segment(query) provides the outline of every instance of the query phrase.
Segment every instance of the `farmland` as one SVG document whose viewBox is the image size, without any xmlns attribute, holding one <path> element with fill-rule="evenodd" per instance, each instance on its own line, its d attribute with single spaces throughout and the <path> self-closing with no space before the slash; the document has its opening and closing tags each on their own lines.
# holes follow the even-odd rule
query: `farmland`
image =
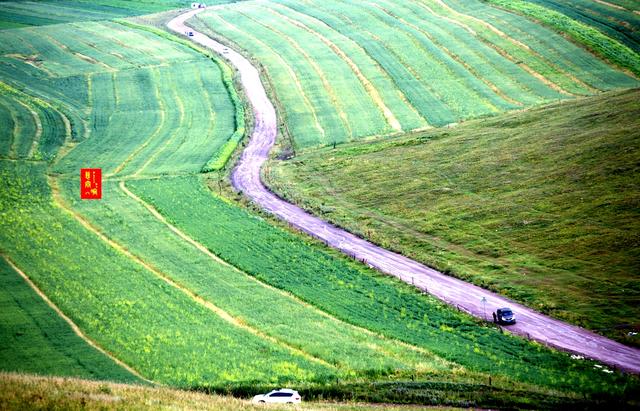
<svg viewBox="0 0 640 411">
<path fill-rule="evenodd" d="M 71 376 L 128 382 L 139 382 L 139 380 L 114 363 L 74 334 L 72 330 L 27 284 L 2 257 L 0 261 L 0 326 L 2 330 L 0 334 L 0 360 L 3 370 L 7 370 L 65 376 Z"/>
<path fill-rule="evenodd" d="M 562 2 L 551 0 L 529 0 L 529 2 L 534 3 L 559 12 L 575 20 L 583 23 L 592 26 L 611 38 L 616 40 L 638 53 L 640 52 L 640 15 L 636 13 L 640 7 L 636 2 L 608 2 L 609 4 L 583 0 L 573 0 Z"/>
<path fill-rule="evenodd" d="M 56 0 L 22 1 L 3 1 L 0 10 L 0 30 L 7 29 L 34 26 L 38 26 L 85 21 L 96 21 L 161 12 L 167 10 L 188 8 L 191 2 L 183 0 L 147 0 L 143 1 L 105 0 L 92 1 L 84 0 Z M 206 2 L 210 5 L 228 3 L 233 0 L 214 0 Z"/>
<path fill-rule="evenodd" d="M 402 140 L 319 151 L 289 162 L 279 162 L 271 174 L 273 185 L 282 194 L 349 230 L 456 276 L 500 292 L 549 314 L 596 330 L 631 344 L 639 344 L 629 333 L 637 328 L 638 308 L 637 269 L 638 259 L 636 243 L 638 194 L 634 175 L 638 154 L 636 148 L 639 111 L 637 90 L 604 96 L 474 123 L 448 131 L 418 134 Z"/>
<path fill-rule="evenodd" d="M 611 9 L 611 7 L 597 3 L 584 1 L 572 2 L 535 1 L 530 3 L 526 1 L 507 2 L 502 0 L 492 0 L 492 3 L 505 8 L 533 18 L 560 32 L 565 33 L 576 42 L 591 50 L 605 59 L 637 75 L 640 75 L 640 37 L 637 33 L 637 28 L 640 21 L 640 16 L 628 10 L 621 12 L 617 9 L 604 15 L 598 13 L 598 9 L 606 8 Z"/>
<path fill-rule="evenodd" d="M 60 25 L 0 32 L 3 56 L 0 60 L 0 72 L 11 91 L 6 98 L 18 97 L 30 104 L 31 111 L 43 112 L 48 115 L 12 114 L 26 118 L 11 148 L 18 151 L 13 157 L 24 158 L 29 149 L 30 141 L 36 139 L 36 121 L 40 123 L 40 158 L 49 159 L 66 138 L 62 117 L 72 125 L 74 131 L 69 143 L 88 142 L 77 146 L 56 164 L 55 171 L 63 173 L 78 169 L 90 159 L 95 164 L 100 164 L 107 175 L 141 175 L 198 171 L 215 158 L 223 166 L 231 152 L 220 158 L 221 150 L 232 136 L 237 122 L 237 97 L 228 91 L 229 83 L 220 80 L 230 77 L 229 69 L 182 44 L 168 41 L 148 31 L 132 29 L 117 23 L 84 23 L 76 25 Z M 16 110 L 29 108 L 24 104 L 2 106 Z M 19 137 L 28 133 L 33 130 L 30 137 Z M 166 162 L 170 154 L 175 161 Z M 11 115 L 8 108 L 1 112 Z M 26 93 L 34 97 L 22 97 Z"/>
<path fill-rule="evenodd" d="M 162 16 L 110 21 L 106 19 L 175 7 L 169 2 L 104 2 L 77 7 L 70 2 L 56 3 L 62 10 L 48 13 L 58 24 L 43 20 L 48 2 L 26 9 L 22 3 L 8 3 L 5 10 L 33 11 L 33 20 L 18 24 L 41 25 L 0 31 L 0 121 L 8 126 L 0 130 L 0 250 L 94 343 L 144 378 L 168 386 L 245 396 L 287 385 L 298 388 L 305 398 L 498 407 L 571 408 L 606 403 L 634 404 L 640 390 L 639 379 L 505 333 L 344 256 L 246 206 L 227 186 L 228 163 L 247 133 L 245 103 L 234 87 L 234 75 L 225 63 L 189 42 L 161 30 Z M 382 0 L 369 2 L 245 2 L 202 14 L 190 23 L 226 38 L 262 64 L 282 117 L 281 126 L 305 160 L 314 146 L 393 136 L 392 143 L 405 131 L 426 129 L 638 84 L 635 80 L 531 21 L 508 13 L 492 27 L 454 1 L 407 2 L 401 5 Z M 7 319 L 24 319 L 30 330 L 19 342 L 12 327 L 0 327 L 0 341 L 17 341 L 4 355 L 12 358 L 3 369 L 126 381 L 136 379 L 78 339 L 0 258 L 1 298 L 7 302 Z M 78 198 L 78 168 L 101 167 L 104 177 L 101 201 L 83 201 Z M 87 392 L 108 394 L 121 388 L 88 384 Z M 352 150 L 377 150 L 383 142 L 371 141 Z M 539 42 L 526 38 L 519 30 L 538 30 Z M 21 382 L 0 376 L 0 383 L 20 387 Z M 87 401 L 102 407 L 101 399 L 91 394 Z M 474 1 L 481 10 L 498 10 Z M 407 165 L 396 157 L 398 171 Z"/>
<path fill-rule="evenodd" d="M 346 261 L 301 240 L 297 237 L 213 196 L 204 186 L 198 183 L 199 177 L 177 177 L 163 180 L 137 180 L 127 183 L 132 191 L 151 204 L 168 219 L 224 260 L 262 281 L 286 291 L 336 317 L 359 326 L 425 349 L 471 371 L 502 375 L 506 378 L 515 378 L 528 383 L 572 390 L 583 384 L 582 376 L 590 370 L 566 355 L 552 352 L 518 338 L 502 334 L 496 329 L 480 327 L 476 322 L 444 305 L 431 297 L 424 297 L 414 289 L 367 269 L 361 265 Z M 603 376 L 593 375 L 585 389 L 594 389 L 597 385 Z M 521 358 L 529 358 L 524 365 Z"/>
<path fill-rule="evenodd" d="M 579 95 L 587 95 L 602 90 L 638 86 L 636 80 L 614 69 L 555 33 L 524 18 L 474 1 L 462 5 L 455 1 L 404 2 L 400 5 L 381 0 L 363 3 L 324 1 L 299 2 L 281 0 L 264 2 L 241 2 L 219 10 L 199 14 L 190 21 L 194 27 L 232 43 L 254 58 L 265 70 L 265 77 L 271 85 L 284 121 L 283 131 L 293 138 L 294 148 L 302 149 L 458 122 Z M 426 22 L 430 30 L 421 28 Z"/>
</svg>

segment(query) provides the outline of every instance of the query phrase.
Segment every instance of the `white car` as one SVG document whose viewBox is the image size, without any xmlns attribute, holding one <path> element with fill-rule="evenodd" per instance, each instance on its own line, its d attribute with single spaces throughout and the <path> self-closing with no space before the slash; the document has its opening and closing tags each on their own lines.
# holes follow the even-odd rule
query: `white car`
<svg viewBox="0 0 640 411">
<path fill-rule="evenodd" d="M 253 396 L 252 403 L 286 403 L 295 404 L 301 402 L 301 396 L 297 391 L 289 389 L 282 389 L 278 390 L 274 390 L 266 394 Z"/>
</svg>

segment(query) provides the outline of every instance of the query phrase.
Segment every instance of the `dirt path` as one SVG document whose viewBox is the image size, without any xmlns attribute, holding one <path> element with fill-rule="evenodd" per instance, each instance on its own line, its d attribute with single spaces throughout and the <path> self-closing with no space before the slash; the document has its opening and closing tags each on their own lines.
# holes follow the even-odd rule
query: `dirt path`
<svg viewBox="0 0 640 411">
<path fill-rule="evenodd" d="M 255 126 L 249 142 L 232 174 L 232 184 L 264 209 L 314 237 L 384 273 L 397 277 L 470 314 L 480 318 L 491 318 L 492 309 L 505 306 L 513 308 L 519 323 L 508 327 L 508 331 L 527 337 L 547 345 L 595 359 L 612 366 L 640 374 L 640 350 L 626 346 L 581 328 L 553 319 L 492 292 L 446 275 L 408 258 L 381 248 L 332 225 L 281 199 L 267 189 L 261 181 L 260 171 L 275 141 L 277 129 L 276 111 L 268 98 L 259 76 L 258 70 L 246 59 L 238 53 L 185 25 L 185 21 L 204 9 L 190 11 L 175 18 L 166 25 L 181 36 L 189 31 L 193 32 L 192 40 L 218 53 L 229 61 L 238 70 L 245 93 L 253 109 L 255 117 Z"/>
</svg>

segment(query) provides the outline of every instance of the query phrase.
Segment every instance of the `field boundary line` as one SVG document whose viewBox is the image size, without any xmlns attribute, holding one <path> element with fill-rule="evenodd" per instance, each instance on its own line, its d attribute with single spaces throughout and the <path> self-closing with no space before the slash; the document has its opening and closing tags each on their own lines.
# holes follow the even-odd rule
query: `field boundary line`
<svg viewBox="0 0 640 411">
<path fill-rule="evenodd" d="M 122 245 L 108 237 L 81 215 L 66 204 L 60 192 L 56 178 L 49 177 L 49 181 L 52 189 L 52 194 L 55 204 L 70 214 L 85 228 L 97 236 L 108 245 L 125 256 L 130 260 L 138 264 L 172 287 L 180 291 L 186 296 L 196 303 L 201 305 L 226 322 L 251 334 L 313 362 L 317 363 L 330 368 L 336 368 L 335 366 L 300 349 L 266 334 L 259 330 L 248 325 L 212 303 L 196 294 L 186 287 L 176 282 L 167 275 L 128 250 Z"/>
<path fill-rule="evenodd" d="M 266 49 L 270 50 L 282 63 L 286 68 L 287 71 L 294 81 L 294 83 L 314 119 L 315 127 L 320 133 L 323 140 L 326 139 L 326 133 L 324 129 L 321 125 L 315 108 L 304 91 L 297 75 L 286 61 L 279 53 L 266 43 L 249 33 L 243 31 L 223 18 L 217 15 L 212 15 L 233 30 L 253 39 L 259 44 L 260 44 Z"/>
<path fill-rule="evenodd" d="M 411 23 L 379 4 L 370 2 L 368 3 L 401 22 L 421 33 L 431 41 L 434 45 L 442 50 L 456 62 L 461 65 L 476 78 L 487 85 L 494 93 L 509 103 L 522 107 L 524 106 L 524 104 L 511 98 L 502 92 L 498 87 L 498 86 L 485 77 L 478 74 L 476 70 L 467 63 L 458 55 L 450 50 L 439 41 L 434 38 L 429 32 Z M 486 99 L 478 93 L 477 93 L 480 98 Z M 489 64 L 491 62 L 484 60 Z"/>
<path fill-rule="evenodd" d="M 22 128 L 21 122 L 18 119 L 18 115 L 15 108 L 12 104 L 8 104 L 7 108 L 12 120 L 14 123 L 13 128 L 13 132 L 10 137 L 11 138 L 7 155 L 8 158 L 17 158 L 15 146 L 16 142 L 16 138 L 19 134 Z"/>
<path fill-rule="evenodd" d="M 620 10 L 625 11 L 631 11 L 627 9 L 626 8 L 616 4 L 611 3 L 606 1 L 600 0 L 593 0 L 594 2 L 610 7 Z"/>
<path fill-rule="evenodd" d="M 19 269 L 7 255 L 0 254 L 7 262 L 22 278 L 50 308 L 68 324 L 76 335 L 82 339 L 92 347 L 100 352 L 109 358 L 117 364 L 132 374 L 144 381 L 156 386 L 161 385 L 144 377 L 137 371 L 100 346 L 94 341 L 81 331 L 82 330 L 51 301 L 21 269 Z"/>
<path fill-rule="evenodd" d="M 382 112 L 387 122 L 395 132 L 403 132 L 402 128 L 399 122 L 391 110 L 387 107 L 375 86 L 368 80 L 349 56 L 334 43 L 322 34 L 312 29 L 303 23 L 295 20 L 281 13 L 274 9 L 268 8 L 261 5 L 261 7 L 266 9 L 273 14 L 281 17 L 288 21 L 292 24 L 308 32 L 317 37 L 326 45 L 348 65 L 362 84 L 364 88 L 378 107 Z"/>
<path fill-rule="evenodd" d="M 166 220 L 166 218 L 152 205 L 143 200 L 127 188 L 124 180 L 121 180 L 119 186 L 131 198 L 143 206 L 157 219 L 182 239 L 216 262 L 230 268 L 246 277 L 265 288 L 273 291 L 301 305 L 334 322 L 376 337 L 387 342 L 392 342 L 402 346 L 407 349 L 436 357 L 446 362 L 447 360 L 424 348 L 395 339 L 343 320 L 311 304 L 300 299 L 296 296 L 284 290 L 280 289 L 262 281 L 216 255 L 203 245 Z M 395 358 L 394 354 L 388 356 Z"/>
<path fill-rule="evenodd" d="M 285 33 L 275 28 L 266 25 L 253 17 L 241 12 L 237 12 L 252 21 L 262 26 L 268 30 L 277 34 L 290 44 L 296 50 L 301 54 L 314 70 L 323 84 L 323 87 L 327 93 L 345 129 L 348 133 L 348 140 L 353 140 L 353 131 L 349 123 L 347 114 L 345 113 L 343 105 L 338 98 L 333 87 L 326 77 L 326 74 L 313 58 L 305 51 L 303 47 Z"/>
<path fill-rule="evenodd" d="M 171 131 L 171 135 L 162 145 L 152 152 L 148 159 L 133 173 L 133 176 L 137 176 L 163 152 L 174 140 L 180 133 L 175 131 Z M 177 128 L 184 128 L 184 122 L 185 114 L 184 105 L 178 93 L 173 89 L 171 93 L 172 93 L 175 98 L 175 102 L 179 112 L 179 118 Z M 164 126 L 166 115 L 163 114 L 162 126 Z"/>
<path fill-rule="evenodd" d="M 106 71 L 110 72 L 119 71 L 115 68 L 110 66 L 103 62 L 95 60 L 92 57 L 86 56 L 74 50 L 68 46 L 60 42 L 54 38 L 50 35 L 40 31 L 40 34 L 48 39 L 48 41 L 55 45 L 67 54 L 71 54 L 78 59 L 90 64 L 97 65 L 103 67 Z"/>
</svg>

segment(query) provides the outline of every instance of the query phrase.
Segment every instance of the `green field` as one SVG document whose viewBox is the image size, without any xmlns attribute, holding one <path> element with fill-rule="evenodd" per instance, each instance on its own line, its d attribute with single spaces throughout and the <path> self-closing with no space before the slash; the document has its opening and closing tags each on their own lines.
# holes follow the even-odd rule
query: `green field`
<svg viewBox="0 0 640 411">
<path fill-rule="evenodd" d="M 604 15 L 598 13 L 597 8 L 611 10 L 611 6 L 606 6 L 596 2 L 588 1 L 555 2 L 551 1 L 517 1 L 491 0 L 491 3 L 504 8 L 532 18 L 568 36 L 574 41 L 614 64 L 636 75 L 640 75 L 640 42 L 640 37 L 637 33 L 640 22 L 640 16 L 630 11 L 616 13 L 611 11 Z"/>
<path fill-rule="evenodd" d="M 242 206 L 222 187 L 226 164 L 245 137 L 245 108 L 236 91 L 229 67 L 199 48 L 160 29 L 165 14 L 128 20 L 77 22 L 88 19 L 102 20 L 163 9 L 169 2 L 136 3 L 107 1 L 80 7 L 60 1 L 60 24 L 0 30 L 0 120 L 4 126 L 0 131 L 0 253 L 9 257 L 92 341 L 148 379 L 163 385 L 246 396 L 286 385 L 298 388 L 305 398 L 520 408 L 576 408 L 614 403 L 625 407 L 637 403 L 640 380 L 505 333 L 343 256 Z M 234 43 L 262 63 L 296 149 L 427 128 L 635 85 L 639 82 L 529 20 L 472 1 L 473 12 L 451 0 L 402 3 L 380 0 L 363 5 L 351 2 L 247 2 L 204 13 L 193 23 L 234 39 Z M 0 341 L 16 342 L 0 353 L 10 359 L 1 369 L 124 380 L 128 374 L 84 346 L 0 258 L 1 297 L 11 321 L 23 318 L 30 331 L 19 340 L 10 321 L 0 323 Z M 415 136 L 332 151 L 324 149 L 295 158 L 310 164 L 327 156 L 372 155 L 399 141 L 415 149 L 423 137 Z M 102 201 L 83 201 L 78 198 L 79 167 L 102 167 L 104 180 Z M 389 156 L 383 164 L 408 178 L 416 161 Z M 614 102 L 624 108 L 627 121 L 637 110 L 629 96 L 622 94 Z M 18 3 L 34 12 L 32 24 L 47 11 L 47 3 Z M 129 5 L 139 10 L 107 16 L 105 9 Z M 490 11 L 505 14 L 490 25 L 478 17 Z M 531 257 L 531 279 L 548 260 Z M 485 133 L 478 143 L 486 149 L 499 140 Z M 327 167 L 327 176 L 348 190 L 349 184 Z M 526 121 L 526 117 L 504 117 L 479 123 Z M 479 253 L 504 244 L 487 239 Z M 455 253 L 437 256 L 457 265 Z M 339 211 L 339 205 L 325 204 L 320 209 Z M 106 395 L 117 389 L 91 386 Z M 527 29 L 543 40 L 524 38 Z M 630 293 L 619 309 L 638 296 Z M 638 318 L 631 308 L 623 314 Z"/>
<path fill-rule="evenodd" d="M 640 199 L 637 176 L 640 105 L 640 92 L 635 90 L 596 97 L 477 122 L 449 130 L 419 134 L 393 141 L 348 146 L 334 150 L 320 150 L 287 162 L 274 162 L 270 176 L 272 186 L 280 193 L 349 230 L 450 274 L 502 293 L 541 311 L 637 346 L 640 342 L 628 332 L 639 330 L 638 246 L 638 203 Z"/>
<path fill-rule="evenodd" d="M 38 26 L 86 21 L 96 21 L 155 13 L 167 10 L 190 8 L 191 0 L 145 0 L 141 1 L 113 0 L 45 0 L 23 1 L 0 1 L 0 30 L 34 26 Z M 209 5 L 231 3 L 238 0 L 213 0 L 205 2 Z"/>
<path fill-rule="evenodd" d="M 586 0 L 577 0 L 561 1 L 551 0 L 526 0 L 528 1 L 559 12 L 575 20 L 595 28 L 610 37 L 629 47 L 637 53 L 640 53 L 640 14 L 636 13 L 640 8 L 640 4 L 636 1 L 627 1 L 602 3 Z"/>
<path fill-rule="evenodd" d="M 111 22 L 71 24 L 0 32 L 1 46 L 0 73 L 8 91 L 0 102 L 0 114 L 16 124 L 15 118 L 25 118 L 9 147 L 8 158 L 52 158 L 54 152 L 67 138 L 72 148 L 54 167 L 56 172 L 75 172 L 82 167 L 100 165 L 106 175 L 122 175 L 175 174 L 198 171 L 214 160 L 223 165 L 231 153 L 223 150 L 230 139 L 237 144 L 236 125 L 245 115 L 235 109 L 239 102 L 234 91 L 230 93 L 230 73 L 227 67 L 178 42 L 172 42 L 151 32 L 135 29 Z M 64 120 L 72 126 L 72 136 L 65 136 Z M 27 102 L 23 104 L 9 104 L 16 98 Z M 34 140 L 39 140 L 34 152 L 30 152 Z"/>
<path fill-rule="evenodd" d="M 198 15 L 190 22 L 197 28 L 234 44 L 264 67 L 264 75 L 271 86 L 285 124 L 282 130 L 293 138 L 295 148 L 301 149 L 434 126 L 440 126 L 579 95 L 593 94 L 598 91 L 637 86 L 636 80 L 618 71 L 551 31 L 524 18 L 475 1 L 459 4 L 455 1 L 409 1 L 397 4 L 385 0 L 363 3 L 328 1 L 298 1 L 278 0 L 262 2 L 247 1 Z"/>
<path fill-rule="evenodd" d="M 0 257 L 0 362 L 4 371 L 78 377 L 127 382 L 139 382 L 139 380 L 77 336 L 65 321 L 38 296 L 34 291 L 4 259 Z"/>
</svg>

